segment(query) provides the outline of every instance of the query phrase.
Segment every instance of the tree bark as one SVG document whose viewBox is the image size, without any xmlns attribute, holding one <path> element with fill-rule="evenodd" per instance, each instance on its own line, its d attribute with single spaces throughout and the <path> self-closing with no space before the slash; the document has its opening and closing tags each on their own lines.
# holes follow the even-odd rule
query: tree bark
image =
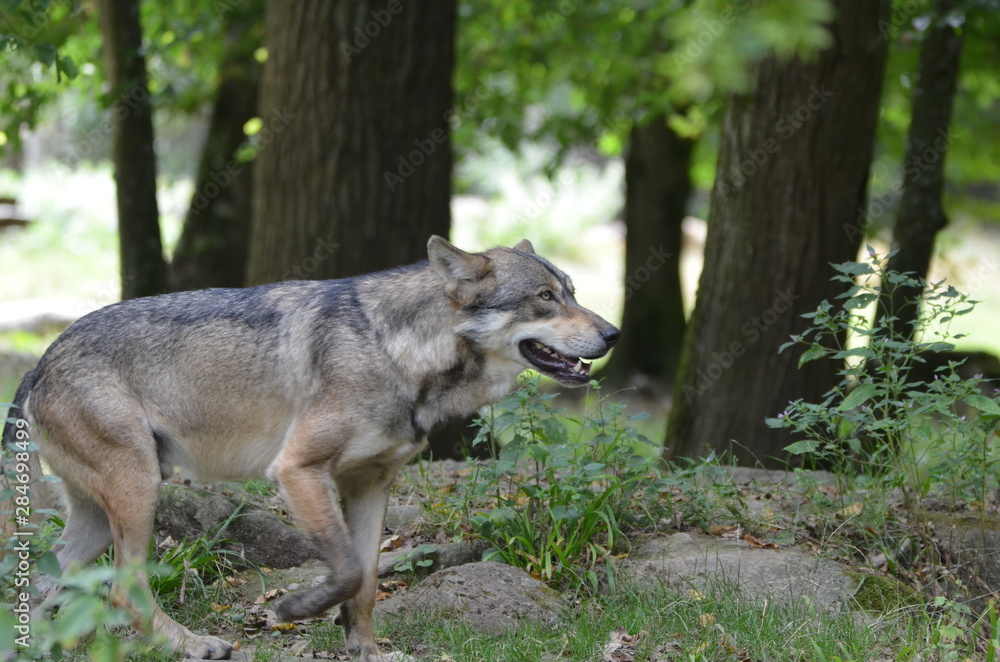
<svg viewBox="0 0 1000 662">
<path fill-rule="evenodd" d="M 162 249 L 156 193 L 156 160 L 153 144 L 152 108 L 149 95 L 137 0 L 99 0 L 98 4 L 112 108 L 113 154 L 118 212 L 120 264 L 123 299 L 163 293 L 167 288 L 167 268 Z"/>
<path fill-rule="evenodd" d="M 963 31 L 949 24 L 946 17 L 959 4 L 954 0 L 934 0 L 934 22 L 928 27 L 921 44 L 904 160 L 904 186 L 893 231 L 894 250 L 898 251 L 887 267 L 896 272 L 914 272 L 917 277 L 926 279 L 933 252 L 936 234 L 947 225 L 948 220 L 942 204 L 945 156 L 949 142 L 948 135 L 959 73 L 963 38 Z M 919 317 L 919 306 L 906 304 L 920 296 L 919 288 L 896 287 L 887 303 L 892 315 L 897 316 L 896 328 L 909 335 Z"/>
<path fill-rule="evenodd" d="M 249 285 L 293 278 L 339 278 L 424 260 L 429 236 L 449 234 L 452 159 L 449 129 L 454 113 L 452 79 L 457 8 L 457 0 L 437 0 L 416 4 L 398 2 L 299 1 L 275 0 L 269 4 L 266 25 L 269 58 L 263 73 L 260 108 L 265 125 L 255 166 L 254 213 L 248 269 Z M 459 422 L 431 436 L 430 450 L 436 458 L 460 457 L 465 426 Z"/>
<path fill-rule="evenodd" d="M 636 386 L 657 393 L 670 391 L 680 363 L 685 327 L 685 317 L 681 292 L 680 261 L 682 238 L 682 223 L 692 188 L 690 172 L 694 141 L 681 137 L 668 126 L 666 117 L 661 114 L 645 125 L 633 127 L 625 160 L 626 196 L 624 217 L 626 226 L 625 295 L 621 339 L 602 375 L 610 386 L 620 388 Z"/>
<path fill-rule="evenodd" d="M 812 311 L 824 299 L 832 299 L 840 289 L 828 280 L 834 273 L 829 264 L 856 259 L 858 247 L 858 209 L 864 206 L 887 47 L 877 24 L 887 16 L 888 2 L 855 3 L 839 0 L 834 3 L 837 17 L 830 27 L 835 43 L 811 61 L 765 59 L 755 69 L 755 94 L 730 99 L 725 118 L 698 299 L 687 333 L 684 362 L 679 375 L 664 453 L 666 458 L 703 456 L 708 450 L 726 454 L 742 465 L 780 466 L 788 459 L 782 450 L 791 440 L 785 431 L 768 429 L 763 419 L 780 413 L 790 399 L 814 399 L 836 382 L 834 362 L 813 362 L 797 370 L 799 351 L 778 352 L 778 347 L 806 326 L 801 314 Z"/>
<path fill-rule="evenodd" d="M 292 278 L 336 278 L 409 263 L 424 258 L 430 234 L 447 235 L 450 225 L 450 177 L 452 161 L 448 121 L 453 104 L 452 81 L 457 0 L 434 0 L 428 3 L 275 0 L 269 4 L 265 28 L 269 57 L 263 72 L 260 110 L 264 122 L 255 169 L 254 214 L 248 271 L 250 285 Z"/>
<path fill-rule="evenodd" d="M 246 37 L 253 24 L 253 17 L 231 14 L 228 52 L 221 66 L 221 76 L 196 177 L 196 187 L 171 264 L 171 289 L 175 291 L 213 287 L 239 287 L 244 285 L 252 214 L 252 182 L 253 162 L 242 162 L 236 158 L 237 149 L 247 140 L 243 126 L 257 114 L 260 74 L 260 66 L 253 58 L 253 42 Z"/>
</svg>

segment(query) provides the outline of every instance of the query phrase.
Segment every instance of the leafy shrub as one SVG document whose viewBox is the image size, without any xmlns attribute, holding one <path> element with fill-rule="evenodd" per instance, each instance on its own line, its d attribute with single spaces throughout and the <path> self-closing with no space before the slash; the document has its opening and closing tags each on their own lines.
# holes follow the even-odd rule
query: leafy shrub
<svg viewBox="0 0 1000 662">
<path fill-rule="evenodd" d="M 982 375 L 963 379 L 956 370 L 962 362 L 952 362 L 928 379 L 921 378 L 915 367 L 927 361 L 927 354 L 955 350 L 948 324 L 956 317 L 970 313 L 976 303 L 952 287 L 887 270 L 883 265 L 893 254 L 881 257 L 869 247 L 869 262 L 834 265 L 838 273 L 832 280 L 847 285 L 838 305 L 824 300 L 815 312 L 803 316 L 813 321 L 807 330 L 780 349 L 803 344 L 806 348 L 798 364 L 821 359 L 840 361 L 842 381 L 827 392 L 820 402 L 793 401 L 783 413 L 766 421 L 772 427 L 789 429 L 802 438 L 785 449 L 835 469 L 841 476 L 859 471 L 888 488 L 901 488 L 907 509 L 914 515 L 932 489 L 954 502 L 965 499 L 985 505 L 988 492 L 998 487 L 998 466 L 992 442 L 1000 420 L 1000 391 L 984 396 Z M 892 310 L 892 295 L 898 288 L 921 293 L 904 304 L 917 308 L 916 324 L 902 323 L 901 310 Z M 856 339 L 849 347 L 845 337 Z"/>
<path fill-rule="evenodd" d="M 663 518 L 687 517 L 705 525 L 711 517 L 720 488 L 711 471 L 723 472 L 714 458 L 684 467 L 666 467 L 660 459 L 660 447 L 637 431 L 634 424 L 648 415 L 625 416 L 624 406 L 600 396 L 582 421 L 556 410 L 551 401 L 557 396 L 538 392 L 538 378 L 524 380 L 520 389 L 479 419 L 480 430 L 473 444 L 485 443 L 490 437 L 504 441 L 496 461 L 476 468 L 472 480 L 456 486 L 450 498 L 452 509 L 462 513 L 465 528 L 493 544 L 486 556 L 521 568 L 547 582 L 597 586 L 600 568 L 607 568 L 612 558 L 627 546 L 626 531 L 632 526 L 656 526 Z M 590 386 L 599 393 L 597 381 Z"/>
</svg>

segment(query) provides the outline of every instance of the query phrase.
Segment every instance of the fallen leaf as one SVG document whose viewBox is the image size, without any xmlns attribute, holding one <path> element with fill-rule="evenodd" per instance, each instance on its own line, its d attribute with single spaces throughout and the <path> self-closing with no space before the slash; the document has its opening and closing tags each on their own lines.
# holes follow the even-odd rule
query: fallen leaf
<svg viewBox="0 0 1000 662">
<path fill-rule="evenodd" d="M 699 616 L 699 621 L 702 627 L 709 627 L 713 626 L 716 622 L 714 615 L 709 613 L 704 613 Z"/>
<path fill-rule="evenodd" d="M 380 548 L 380 552 L 392 551 L 403 546 L 403 540 L 401 535 L 395 534 L 381 543 Z"/>
<path fill-rule="evenodd" d="M 168 535 L 158 546 L 158 548 L 163 549 L 172 549 L 177 548 L 178 544 L 172 537 Z"/>
<path fill-rule="evenodd" d="M 263 604 L 287 592 L 284 588 L 274 588 L 257 597 L 254 601 L 254 604 Z"/>
<path fill-rule="evenodd" d="M 772 542 L 764 542 L 758 541 L 755 537 L 748 533 L 742 538 L 750 547 L 760 549 L 773 549 L 777 550 L 778 546 Z"/>
<path fill-rule="evenodd" d="M 848 519 L 857 515 L 863 510 L 864 504 L 860 501 L 840 509 L 836 512 L 836 516 L 841 519 Z"/>
<path fill-rule="evenodd" d="M 612 631 L 609 635 L 609 643 L 603 648 L 601 662 L 634 662 L 635 658 L 637 644 L 647 632 L 643 632 L 633 635 L 628 633 L 625 628 L 619 627 Z"/>
</svg>

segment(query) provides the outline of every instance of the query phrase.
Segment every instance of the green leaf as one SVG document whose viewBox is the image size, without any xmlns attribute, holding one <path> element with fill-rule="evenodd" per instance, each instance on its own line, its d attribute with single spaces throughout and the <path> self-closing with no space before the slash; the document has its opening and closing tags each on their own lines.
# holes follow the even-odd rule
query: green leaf
<svg viewBox="0 0 1000 662">
<path fill-rule="evenodd" d="M 827 350 L 821 346 L 817 345 L 811 347 L 804 352 L 800 358 L 798 364 L 798 368 L 800 368 L 805 364 L 809 362 L 826 356 Z"/>
<path fill-rule="evenodd" d="M 79 639 L 93 631 L 102 624 L 102 613 L 106 610 L 103 599 L 93 594 L 77 597 L 60 607 L 57 623 L 59 640 L 60 644 L 67 649 L 73 648 Z"/>
<path fill-rule="evenodd" d="M 798 455 L 815 452 L 819 445 L 819 440 L 811 439 L 795 442 L 785 447 L 785 451 L 794 455 Z"/>
<path fill-rule="evenodd" d="M 868 347 L 857 347 L 839 352 L 832 357 L 836 359 L 842 359 L 852 357 L 862 357 L 866 359 L 875 359 L 876 357 L 875 353 Z"/>
<path fill-rule="evenodd" d="M 981 394 L 971 394 L 963 398 L 963 402 L 979 410 L 981 414 L 988 416 L 1000 416 L 1000 405 L 995 401 Z"/>
<path fill-rule="evenodd" d="M 844 309 L 849 310 L 859 309 L 867 307 L 878 299 L 878 295 L 871 293 L 861 293 L 847 300 L 843 305 Z"/>
<path fill-rule="evenodd" d="M 72 80 L 78 76 L 79 70 L 73 58 L 69 56 L 63 56 L 58 60 L 59 66 L 59 71 L 69 79 Z"/>
<path fill-rule="evenodd" d="M 856 408 L 875 395 L 877 388 L 875 384 L 867 383 L 859 386 L 850 393 L 838 407 L 839 411 L 844 411 Z"/>
<path fill-rule="evenodd" d="M 50 551 L 46 551 L 38 557 L 36 564 L 38 570 L 43 573 L 55 577 L 59 577 L 62 573 L 59 563 L 54 553 Z"/>
<path fill-rule="evenodd" d="M 870 274 L 874 273 L 871 267 L 868 263 L 849 262 L 832 265 L 836 270 L 844 274 L 855 276 L 855 275 Z"/>
<path fill-rule="evenodd" d="M 57 55 L 56 48 L 50 44 L 36 44 L 33 48 L 34 55 L 37 60 L 47 67 L 51 66 L 56 60 Z"/>
</svg>

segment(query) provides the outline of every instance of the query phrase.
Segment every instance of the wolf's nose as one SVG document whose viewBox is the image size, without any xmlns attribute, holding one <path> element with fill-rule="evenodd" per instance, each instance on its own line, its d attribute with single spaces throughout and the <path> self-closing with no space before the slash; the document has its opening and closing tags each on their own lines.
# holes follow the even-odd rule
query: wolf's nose
<svg viewBox="0 0 1000 662">
<path fill-rule="evenodd" d="M 614 346 L 621 337 L 621 333 L 619 329 L 613 326 L 609 326 L 601 331 L 601 334 L 606 343 L 609 348 Z"/>
</svg>

